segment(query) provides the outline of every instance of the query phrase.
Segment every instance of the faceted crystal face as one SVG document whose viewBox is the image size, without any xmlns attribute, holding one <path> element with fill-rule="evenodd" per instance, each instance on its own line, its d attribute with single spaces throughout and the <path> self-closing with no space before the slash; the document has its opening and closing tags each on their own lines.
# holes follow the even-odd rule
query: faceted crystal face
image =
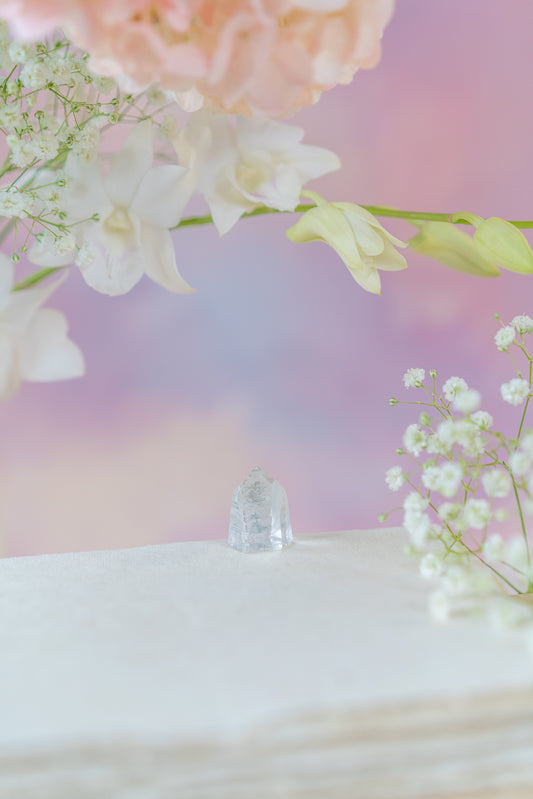
<svg viewBox="0 0 533 799">
<path fill-rule="evenodd" d="M 255 552 L 269 550 L 278 550 L 292 543 L 292 534 L 286 493 L 279 482 L 269 476 L 260 468 L 256 466 L 234 492 L 231 507 L 229 531 L 229 546 L 243 552 Z"/>
</svg>

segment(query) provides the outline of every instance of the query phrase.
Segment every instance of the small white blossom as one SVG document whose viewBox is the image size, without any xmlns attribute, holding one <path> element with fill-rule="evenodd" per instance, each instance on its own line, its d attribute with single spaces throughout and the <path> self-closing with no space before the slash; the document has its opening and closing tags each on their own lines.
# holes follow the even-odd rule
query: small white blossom
<svg viewBox="0 0 533 799">
<path fill-rule="evenodd" d="M 20 64 L 24 64 L 34 57 L 35 53 L 35 49 L 31 44 L 15 41 L 10 44 L 8 49 L 9 55 L 13 62 Z"/>
<path fill-rule="evenodd" d="M 17 189 L 13 187 L 14 188 L 0 189 L 0 215 L 10 218 L 23 216 L 27 205 L 29 205 L 29 198 Z"/>
<path fill-rule="evenodd" d="M 448 455 L 450 454 L 450 448 L 441 440 L 437 434 L 428 434 L 426 449 L 429 454 Z"/>
<path fill-rule="evenodd" d="M 17 128 L 21 128 L 24 124 L 24 120 L 18 103 L 12 102 L 0 107 L 0 125 L 12 133 Z"/>
<path fill-rule="evenodd" d="M 466 390 L 458 393 L 453 401 L 453 405 L 455 409 L 465 414 L 469 414 L 476 410 L 480 406 L 481 397 L 478 391 L 471 389 Z"/>
<path fill-rule="evenodd" d="M 412 424 L 407 427 L 403 437 L 403 442 L 407 451 L 417 457 L 426 446 L 427 442 L 427 434 L 416 424 Z"/>
<path fill-rule="evenodd" d="M 435 466 L 426 467 L 422 473 L 421 479 L 424 486 L 430 490 L 438 490 L 440 482 L 441 476 L 441 471 L 439 467 Z"/>
<path fill-rule="evenodd" d="M 531 465 L 531 460 L 528 454 L 519 450 L 512 453 L 509 459 L 509 465 L 513 474 L 520 477 L 525 475 L 528 471 Z"/>
<path fill-rule="evenodd" d="M 79 249 L 75 262 L 82 272 L 93 264 L 98 256 L 98 253 L 95 247 L 87 243 L 82 245 Z"/>
<path fill-rule="evenodd" d="M 480 430 L 485 431 L 489 430 L 493 425 L 494 421 L 492 415 L 485 411 L 479 410 L 481 411 L 477 411 L 470 416 L 470 421 L 474 423 Z"/>
<path fill-rule="evenodd" d="M 452 565 L 446 572 L 443 579 L 444 587 L 447 593 L 457 597 L 471 592 L 473 585 L 472 575 L 470 571 L 462 566 L 458 565 Z"/>
<path fill-rule="evenodd" d="M 449 452 L 457 441 L 458 435 L 458 424 L 452 420 L 447 420 L 439 424 L 435 435 L 445 448 Z"/>
<path fill-rule="evenodd" d="M 420 517 L 424 512 L 428 504 L 428 500 L 424 498 L 417 492 L 411 492 L 405 499 L 403 505 L 405 512 L 411 514 L 411 515 Z"/>
<path fill-rule="evenodd" d="M 10 135 L 6 139 L 6 140 L 10 147 L 10 161 L 16 166 L 22 169 L 28 167 L 36 159 L 30 142 L 20 139 L 12 140 Z"/>
<path fill-rule="evenodd" d="M 491 534 L 486 540 L 483 545 L 482 550 L 483 554 L 487 561 L 494 563 L 495 562 L 501 562 L 504 558 L 505 544 L 500 534 Z"/>
<path fill-rule="evenodd" d="M 390 490 L 394 491 L 398 491 L 405 481 L 405 477 L 401 466 L 394 466 L 387 470 L 385 479 L 386 483 Z"/>
<path fill-rule="evenodd" d="M 517 406 L 524 402 L 529 394 L 529 384 L 526 380 L 517 377 L 502 385 L 501 388 L 501 393 L 503 400 L 510 404 Z"/>
<path fill-rule="evenodd" d="M 462 510 L 461 506 L 457 503 L 444 502 L 446 503 L 441 504 L 438 510 L 439 517 L 445 522 L 448 523 L 454 521 L 460 517 Z"/>
<path fill-rule="evenodd" d="M 456 494 L 461 484 L 463 473 L 463 469 L 459 464 L 450 462 L 440 467 L 440 477 L 438 486 L 438 490 L 444 497 L 451 498 Z"/>
<path fill-rule="evenodd" d="M 409 534 L 412 544 L 418 549 L 422 549 L 427 543 L 430 538 L 432 530 L 432 526 L 429 518 L 426 513 L 419 516 L 412 516 L 406 512 L 403 523 L 405 528 Z"/>
<path fill-rule="evenodd" d="M 170 115 L 166 115 L 158 129 L 158 137 L 164 141 L 171 141 L 177 137 L 178 133 L 178 123 L 176 119 Z"/>
<path fill-rule="evenodd" d="M 20 77 L 24 87 L 31 89 L 38 90 L 43 88 L 47 85 L 51 78 L 50 70 L 47 63 L 41 59 L 33 59 L 28 61 L 21 72 Z"/>
<path fill-rule="evenodd" d="M 432 579 L 441 576 L 444 570 L 442 558 L 433 552 L 429 552 L 421 559 L 420 566 L 420 574 L 426 579 Z"/>
<path fill-rule="evenodd" d="M 485 447 L 485 441 L 483 437 L 480 433 L 479 428 L 468 419 L 463 419 L 456 423 L 456 428 L 457 440 L 463 450 L 464 454 L 468 457 L 476 457 L 482 453 Z"/>
<path fill-rule="evenodd" d="M 96 90 L 101 94 L 108 95 L 116 91 L 117 86 L 115 81 L 113 78 L 105 76 L 98 76 L 94 75 L 93 78 L 93 84 Z M 147 93 L 147 99 L 149 99 L 150 89 Z M 164 94 L 163 96 L 163 102 L 165 101 Z"/>
<path fill-rule="evenodd" d="M 443 384 L 443 392 L 446 400 L 453 401 L 459 393 L 468 390 L 468 384 L 463 378 L 457 377 L 451 377 Z"/>
<path fill-rule="evenodd" d="M 430 615 L 434 621 L 441 622 L 448 620 L 451 614 L 452 606 L 450 599 L 443 590 L 438 590 L 431 593 L 428 602 L 429 611 Z"/>
<path fill-rule="evenodd" d="M 527 572 L 529 566 L 528 563 L 528 551 L 524 539 L 522 535 L 517 535 L 508 541 L 505 548 L 505 561 L 515 568 L 521 571 Z"/>
<path fill-rule="evenodd" d="M 511 488 L 511 480 L 509 474 L 504 469 L 498 468 L 493 468 L 484 472 L 481 479 L 482 485 L 485 492 L 490 498 L 502 498 L 508 495 Z"/>
<path fill-rule="evenodd" d="M 58 255 L 62 256 L 66 255 L 72 251 L 76 245 L 76 239 L 72 233 L 69 232 L 56 238 L 53 245 L 55 251 Z"/>
<path fill-rule="evenodd" d="M 514 317 L 511 323 L 512 325 L 520 335 L 525 335 L 530 334 L 533 330 L 533 319 L 526 315 L 519 315 Z"/>
<path fill-rule="evenodd" d="M 498 330 L 494 337 L 495 342 L 497 347 L 499 351 L 507 351 L 508 347 L 512 344 L 515 339 L 515 329 L 510 324 Z"/>
<path fill-rule="evenodd" d="M 425 370 L 421 368 L 411 368 L 406 371 L 403 377 L 404 386 L 407 388 L 417 388 L 421 386 L 425 378 Z"/>
<path fill-rule="evenodd" d="M 59 143 L 56 136 L 48 132 L 35 133 L 29 144 L 32 153 L 41 160 L 48 161 L 54 158 L 58 154 L 59 148 Z"/>
<path fill-rule="evenodd" d="M 533 430 L 528 429 L 523 432 L 520 442 L 519 446 L 521 450 L 527 453 L 533 457 Z"/>
<path fill-rule="evenodd" d="M 494 601 L 490 607 L 490 620 L 497 631 L 503 632 L 516 627 L 531 623 L 533 620 L 533 607 L 529 604 L 515 597 L 501 597 Z"/>
<path fill-rule="evenodd" d="M 464 506 L 464 520 L 469 527 L 476 529 L 482 529 L 486 527 L 490 520 L 491 516 L 491 511 L 489 503 L 485 500 L 481 499 L 469 499 Z"/>
</svg>

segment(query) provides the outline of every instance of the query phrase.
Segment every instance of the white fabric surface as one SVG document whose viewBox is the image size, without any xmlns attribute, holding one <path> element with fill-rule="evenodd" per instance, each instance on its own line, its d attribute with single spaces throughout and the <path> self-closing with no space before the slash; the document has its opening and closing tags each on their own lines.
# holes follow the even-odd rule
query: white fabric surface
<svg viewBox="0 0 533 799">
<path fill-rule="evenodd" d="M 438 626 L 429 619 L 426 608 L 427 586 L 403 552 L 404 534 L 396 529 L 301 537 L 287 551 L 247 555 L 229 550 L 223 542 L 194 542 L 126 550 L 0 560 L 0 799 L 105 797 L 109 799 L 183 799 L 285 797 L 387 797 L 458 796 L 477 789 L 486 798 L 494 788 L 513 790 L 497 796 L 533 796 L 533 665 L 518 636 L 499 636 L 471 619 Z"/>
</svg>

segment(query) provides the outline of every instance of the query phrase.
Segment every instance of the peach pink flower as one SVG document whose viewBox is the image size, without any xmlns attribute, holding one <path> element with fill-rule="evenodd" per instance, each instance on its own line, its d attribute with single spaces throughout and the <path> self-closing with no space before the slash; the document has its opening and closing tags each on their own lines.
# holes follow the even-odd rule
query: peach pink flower
<svg viewBox="0 0 533 799">
<path fill-rule="evenodd" d="M 380 38 L 393 10 L 394 0 L 49 0 L 0 0 L 0 15 L 11 22 L 17 35 L 29 38 L 40 36 L 59 25 L 73 42 L 91 54 L 94 68 L 101 73 L 116 76 L 125 86 L 139 88 L 158 82 L 162 87 L 180 93 L 194 88 L 213 104 L 233 113 L 262 113 L 271 116 L 285 116 L 317 100 L 322 91 L 337 84 L 350 82 L 357 70 L 374 66 L 380 58 Z"/>
</svg>

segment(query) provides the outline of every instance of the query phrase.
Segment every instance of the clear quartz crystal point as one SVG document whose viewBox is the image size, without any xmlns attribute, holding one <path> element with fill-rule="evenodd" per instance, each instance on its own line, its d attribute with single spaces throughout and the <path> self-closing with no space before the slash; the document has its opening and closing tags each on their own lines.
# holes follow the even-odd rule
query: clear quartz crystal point
<svg viewBox="0 0 533 799">
<path fill-rule="evenodd" d="M 281 549 L 292 543 L 292 532 L 286 493 L 278 481 L 269 476 L 260 468 L 256 466 L 234 492 L 231 506 L 229 532 L 229 546 L 243 552 L 255 552 Z"/>
</svg>

